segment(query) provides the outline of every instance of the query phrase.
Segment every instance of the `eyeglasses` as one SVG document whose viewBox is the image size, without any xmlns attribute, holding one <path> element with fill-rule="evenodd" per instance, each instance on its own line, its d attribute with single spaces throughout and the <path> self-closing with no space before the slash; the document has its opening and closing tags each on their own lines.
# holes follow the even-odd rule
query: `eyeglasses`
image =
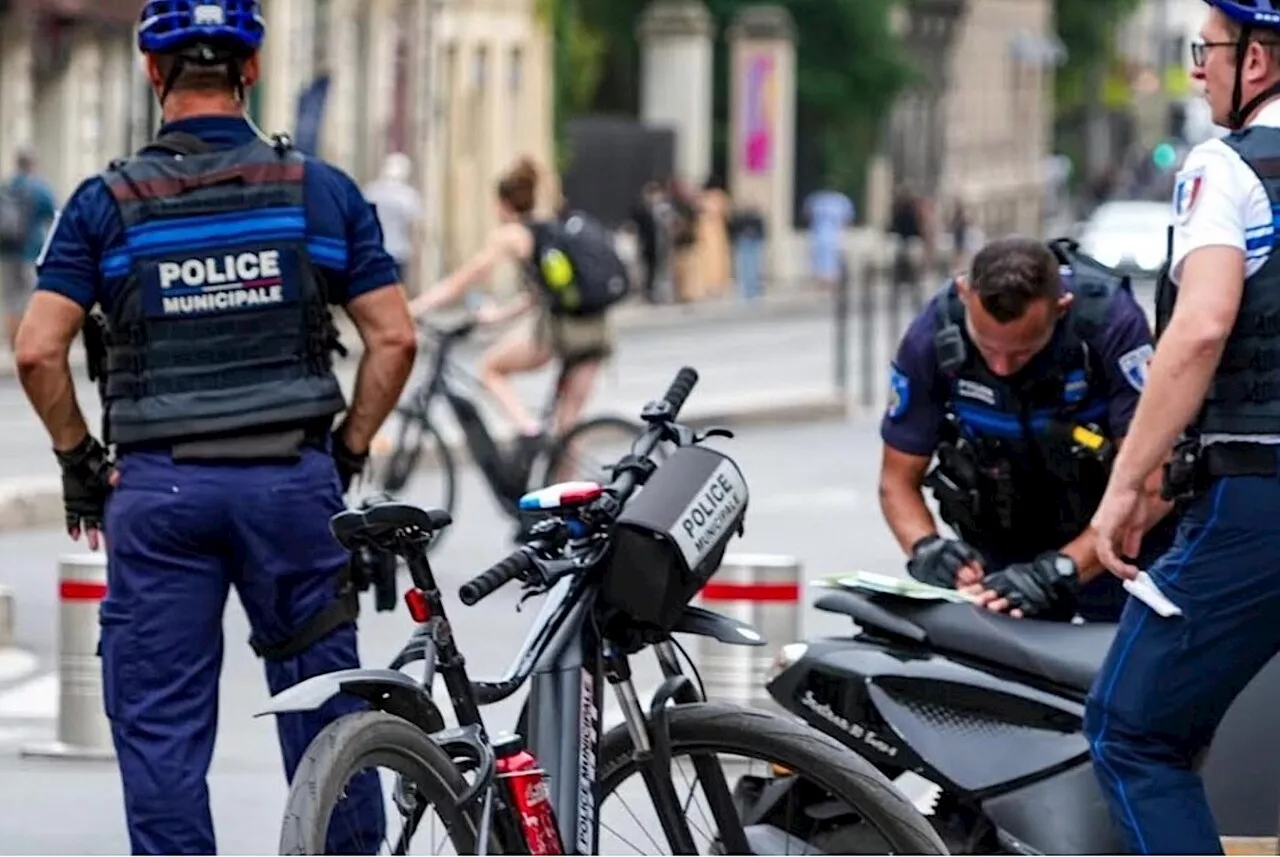
<svg viewBox="0 0 1280 857">
<path fill-rule="evenodd" d="M 1238 41 L 1214 41 L 1194 40 L 1190 45 L 1192 61 L 1195 68 L 1202 69 L 1206 63 L 1209 49 L 1216 47 L 1240 46 Z M 1259 44 L 1270 47 L 1280 45 L 1280 42 L 1273 40 L 1254 40 Z"/>
<path fill-rule="evenodd" d="M 1190 43 L 1192 63 L 1198 69 L 1202 69 L 1206 63 L 1209 49 L 1215 47 L 1237 46 L 1239 41 L 1216 41 L 1212 42 L 1201 40 L 1197 40 Z"/>
</svg>

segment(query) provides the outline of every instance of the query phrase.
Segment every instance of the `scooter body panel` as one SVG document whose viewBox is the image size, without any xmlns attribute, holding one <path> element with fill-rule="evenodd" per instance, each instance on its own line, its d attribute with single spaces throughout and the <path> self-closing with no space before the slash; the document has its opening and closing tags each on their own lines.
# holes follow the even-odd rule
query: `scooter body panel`
<svg viewBox="0 0 1280 857">
<path fill-rule="evenodd" d="M 790 712 L 856 750 L 877 765 L 911 771 L 986 814 L 1011 849 L 1042 853 L 1115 854 L 1120 848 L 1093 772 L 1082 728 L 1083 707 L 1078 700 L 1057 696 L 913 645 L 862 637 L 810 641 L 804 655 L 768 683 L 769 694 Z"/>
</svg>

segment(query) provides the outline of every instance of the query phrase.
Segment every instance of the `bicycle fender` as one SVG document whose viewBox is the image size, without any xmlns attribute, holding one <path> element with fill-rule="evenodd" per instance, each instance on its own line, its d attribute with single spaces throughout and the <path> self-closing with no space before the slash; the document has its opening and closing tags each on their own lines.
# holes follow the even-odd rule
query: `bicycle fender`
<svg viewBox="0 0 1280 857">
<path fill-rule="evenodd" d="M 386 669 L 351 669 L 311 677 L 271 697 L 266 707 L 255 713 L 254 717 L 316 711 L 334 697 L 344 693 L 366 700 L 374 710 L 379 710 L 412 722 L 429 735 L 446 729 L 443 716 L 431 697 L 430 690 L 402 672 Z"/>
<path fill-rule="evenodd" d="M 750 624 L 694 605 L 687 605 L 672 631 L 674 633 L 685 633 L 712 638 L 729 645 L 764 646 L 768 640 Z"/>
</svg>

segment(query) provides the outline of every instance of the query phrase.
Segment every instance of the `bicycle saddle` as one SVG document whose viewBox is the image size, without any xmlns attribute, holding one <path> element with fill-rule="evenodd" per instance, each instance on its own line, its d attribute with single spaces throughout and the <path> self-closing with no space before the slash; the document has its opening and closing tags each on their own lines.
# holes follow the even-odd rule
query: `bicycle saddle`
<svg viewBox="0 0 1280 857">
<path fill-rule="evenodd" d="M 439 509 L 425 510 L 407 503 L 386 502 L 361 509 L 347 509 L 330 518 L 330 529 L 336 539 L 349 550 L 362 543 L 385 547 L 389 546 L 399 532 L 414 531 L 429 535 L 450 525 L 453 521 L 449 513 Z"/>
</svg>

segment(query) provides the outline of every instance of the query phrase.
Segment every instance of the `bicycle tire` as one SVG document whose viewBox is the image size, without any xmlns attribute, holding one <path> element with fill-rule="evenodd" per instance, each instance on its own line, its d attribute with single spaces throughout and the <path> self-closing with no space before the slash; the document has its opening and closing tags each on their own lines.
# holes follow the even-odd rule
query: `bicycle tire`
<svg viewBox="0 0 1280 857">
<path fill-rule="evenodd" d="M 444 484 L 444 495 L 435 507 L 452 514 L 455 508 L 457 488 L 455 459 L 451 450 L 433 425 L 410 413 L 399 413 L 401 420 L 400 430 L 395 446 L 381 467 L 378 482 L 379 489 L 398 496 L 412 479 L 424 452 L 430 447 L 434 447 Z M 421 433 L 415 448 L 410 448 L 410 432 L 415 429 Z"/>
<path fill-rule="evenodd" d="M 569 447 L 572 443 L 593 432 L 604 430 L 616 432 L 620 430 L 632 435 L 633 441 L 644 433 L 645 425 L 637 421 L 616 416 L 599 416 L 578 422 L 560 437 L 555 442 L 544 455 L 545 465 L 539 472 L 538 482 L 533 488 L 547 487 L 552 474 L 556 472 Z M 609 480 L 606 474 L 605 481 Z"/>
<path fill-rule="evenodd" d="M 456 808 L 456 800 L 466 789 L 465 780 L 448 754 L 411 722 L 381 711 L 363 711 L 341 717 L 322 730 L 307 748 L 291 782 L 283 818 L 278 853 L 284 855 L 326 855 L 326 836 L 338 793 L 362 767 L 361 761 L 375 754 L 390 754 L 420 765 L 432 781 L 428 783 L 415 783 L 431 807 L 437 810 L 449 829 L 449 836 L 459 854 L 475 853 L 476 831 L 470 818 Z"/>
<path fill-rule="evenodd" d="M 892 853 L 919 854 L 949 854 L 947 848 L 928 820 L 873 766 L 857 754 L 817 730 L 768 712 L 720 702 L 706 702 L 673 706 L 667 709 L 672 754 L 703 752 L 743 755 L 762 754 L 795 771 L 842 799 L 880 831 Z M 622 782 L 638 769 L 633 758 L 634 748 L 625 723 L 611 729 L 602 740 L 600 755 L 601 802 Z"/>
</svg>

